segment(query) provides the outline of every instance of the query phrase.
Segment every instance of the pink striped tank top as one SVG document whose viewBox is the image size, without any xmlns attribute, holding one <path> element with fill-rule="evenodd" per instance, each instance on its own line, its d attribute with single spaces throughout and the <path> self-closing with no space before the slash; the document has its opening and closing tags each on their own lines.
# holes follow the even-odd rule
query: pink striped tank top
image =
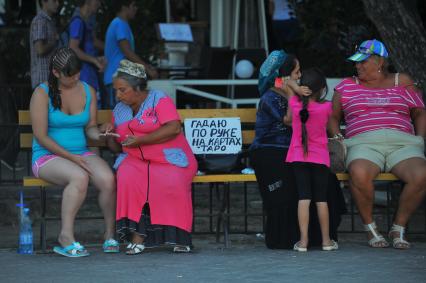
<svg viewBox="0 0 426 283">
<path fill-rule="evenodd" d="M 415 108 L 424 108 L 424 103 L 422 99 L 421 94 L 398 85 L 398 73 L 395 76 L 395 86 L 388 88 L 370 88 L 360 85 L 357 78 L 347 78 L 343 80 L 335 87 L 335 91 L 341 95 L 341 104 L 345 119 L 346 125 L 346 137 L 349 138 L 362 133 L 382 129 L 392 129 L 401 131 L 410 134 L 414 134 L 414 130 L 410 115 L 410 109 Z"/>
</svg>

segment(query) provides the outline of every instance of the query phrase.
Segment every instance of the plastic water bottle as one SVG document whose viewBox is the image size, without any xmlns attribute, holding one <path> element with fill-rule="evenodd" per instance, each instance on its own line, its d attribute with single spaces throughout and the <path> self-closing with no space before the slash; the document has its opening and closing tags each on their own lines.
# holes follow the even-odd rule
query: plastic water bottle
<svg viewBox="0 0 426 283">
<path fill-rule="evenodd" d="M 22 212 L 20 224 L 19 244 L 18 253 L 21 254 L 33 254 L 33 235 L 31 219 L 30 220 L 29 213 L 30 212 L 29 208 L 24 208 L 20 211 Z"/>
</svg>

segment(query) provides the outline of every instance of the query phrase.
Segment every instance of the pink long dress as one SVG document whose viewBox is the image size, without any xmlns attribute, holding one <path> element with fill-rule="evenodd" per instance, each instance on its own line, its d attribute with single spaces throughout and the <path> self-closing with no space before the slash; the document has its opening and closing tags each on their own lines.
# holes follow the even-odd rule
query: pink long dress
<svg viewBox="0 0 426 283">
<path fill-rule="evenodd" d="M 143 145 L 138 148 L 123 147 L 123 153 L 116 162 L 117 174 L 117 202 L 116 219 L 120 224 L 120 220 L 132 221 L 137 223 L 141 220 L 142 210 L 147 201 L 149 204 L 151 225 L 165 225 L 177 227 L 191 233 L 193 217 L 191 194 L 191 184 L 197 170 L 197 164 L 194 156 L 183 134 L 182 133 L 171 140 L 159 144 Z M 166 95 L 159 91 L 150 91 L 138 113 L 134 116 L 129 106 L 119 102 L 113 112 L 113 122 L 115 126 L 115 131 L 121 136 L 116 140 L 121 143 L 127 135 L 142 136 L 154 132 L 166 123 L 180 119 L 172 100 Z"/>
</svg>

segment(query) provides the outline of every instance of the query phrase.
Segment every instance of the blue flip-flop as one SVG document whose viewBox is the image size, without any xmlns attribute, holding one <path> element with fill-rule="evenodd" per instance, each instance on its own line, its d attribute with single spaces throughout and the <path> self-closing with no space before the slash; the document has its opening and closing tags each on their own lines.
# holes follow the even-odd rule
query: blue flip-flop
<svg viewBox="0 0 426 283">
<path fill-rule="evenodd" d="M 106 240 L 105 241 L 103 245 L 103 251 L 106 253 L 118 253 L 119 251 L 119 244 L 116 240 L 111 238 Z"/>
<path fill-rule="evenodd" d="M 84 247 L 79 242 L 75 242 L 70 245 L 66 247 L 63 247 L 57 246 L 53 248 L 53 251 L 56 253 L 66 257 L 83 257 L 88 256 L 90 255 Z"/>
</svg>

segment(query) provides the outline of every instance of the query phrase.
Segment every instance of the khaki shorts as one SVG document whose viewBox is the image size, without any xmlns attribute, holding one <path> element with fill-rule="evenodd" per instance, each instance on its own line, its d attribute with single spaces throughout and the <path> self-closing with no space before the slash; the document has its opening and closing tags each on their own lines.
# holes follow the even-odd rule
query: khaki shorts
<svg viewBox="0 0 426 283">
<path fill-rule="evenodd" d="M 425 146 L 423 137 L 409 134 L 397 130 L 385 129 L 381 129 L 360 134 L 348 139 L 345 139 L 345 143 L 347 147 L 347 151 L 346 168 L 353 160 L 360 159 L 365 159 L 374 163 L 380 167 L 382 172 L 390 172 L 393 167 L 400 162 L 409 158 L 416 157 L 425 159 L 424 148 Z"/>
</svg>

